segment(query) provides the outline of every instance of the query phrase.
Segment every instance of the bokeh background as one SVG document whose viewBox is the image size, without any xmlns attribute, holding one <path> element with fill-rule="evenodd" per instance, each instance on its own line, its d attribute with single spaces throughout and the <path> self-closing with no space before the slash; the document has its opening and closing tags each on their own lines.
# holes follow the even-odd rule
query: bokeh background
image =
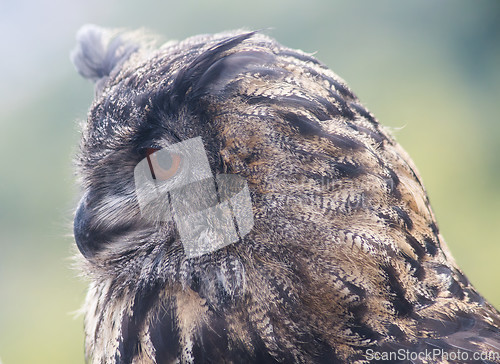
<svg viewBox="0 0 500 364">
<path fill-rule="evenodd" d="M 131 28 L 145 27 L 161 35 L 164 40 L 181 39 L 194 34 L 220 31 L 235 28 L 262 29 L 286 45 L 313 53 L 343 78 L 381 122 L 394 128 L 396 136 L 413 158 L 423 176 L 441 229 L 456 259 L 472 282 L 496 307 L 500 306 L 500 143 L 500 0 L 475 0 L 344 1 L 318 0 L 185 1 L 77 0 L 0 0 L 0 318 L 0 357 L 3 363 L 83 363 L 82 316 L 74 316 L 85 296 L 85 283 L 71 267 L 73 248 L 71 234 L 72 211 L 79 195 L 72 169 L 72 159 L 79 139 L 77 121 L 84 119 L 93 95 L 92 85 L 77 75 L 68 58 L 77 29 L 85 23 Z"/>
</svg>

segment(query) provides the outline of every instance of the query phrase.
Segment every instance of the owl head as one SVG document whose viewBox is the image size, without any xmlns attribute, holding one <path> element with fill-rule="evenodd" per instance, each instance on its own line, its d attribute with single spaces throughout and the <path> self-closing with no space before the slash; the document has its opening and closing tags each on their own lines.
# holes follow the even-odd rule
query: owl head
<svg viewBox="0 0 500 364">
<path fill-rule="evenodd" d="M 239 31 L 197 36 L 157 47 L 143 35 L 86 26 L 79 33 L 72 59 L 80 74 L 94 82 L 96 95 L 82 129 L 82 140 L 76 162 L 83 192 L 74 219 L 74 233 L 84 269 L 92 279 L 86 310 L 87 355 L 106 363 L 119 357 L 124 363 L 143 356 L 188 361 L 189 357 L 262 362 L 307 362 L 322 358 L 350 362 L 362 359 L 366 349 L 391 349 L 459 344 L 461 337 L 454 328 L 468 322 L 485 304 L 456 266 L 440 234 L 418 173 L 410 158 L 336 74 L 306 52 L 290 49 L 258 32 Z M 425 341 L 428 336 L 437 338 L 433 343 Z"/>
</svg>

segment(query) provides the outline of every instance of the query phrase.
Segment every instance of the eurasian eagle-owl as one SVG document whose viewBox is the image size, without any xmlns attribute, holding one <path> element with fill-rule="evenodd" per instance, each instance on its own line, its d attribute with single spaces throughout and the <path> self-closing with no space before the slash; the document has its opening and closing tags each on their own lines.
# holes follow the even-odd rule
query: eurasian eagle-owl
<svg viewBox="0 0 500 364">
<path fill-rule="evenodd" d="M 81 29 L 72 59 L 81 75 L 95 82 L 96 95 L 83 130 L 77 163 L 83 192 L 74 220 L 74 236 L 81 255 L 82 269 L 91 281 L 85 305 L 86 358 L 93 363 L 347 363 L 386 359 L 419 362 L 443 362 L 460 352 L 470 360 L 500 362 L 500 314 L 479 295 L 456 265 L 441 236 L 418 173 L 410 158 L 338 76 L 311 55 L 285 47 L 261 33 L 240 31 L 198 36 L 157 47 L 135 35 L 88 26 Z M 217 218 L 200 229 L 194 221 L 206 210 L 224 207 L 231 214 L 227 222 L 237 224 L 232 239 L 222 244 Z M 182 170 L 191 176 L 147 209 L 141 203 L 141 196 L 173 179 Z M 252 221 L 243 232 L 237 214 L 239 205 L 230 198 L 245 190 Z M 223 199 L 222 176 L 238 177 L 243 183 Z M 138 183 L 138 165 L 148 174 L 144 187 Z M 191 238 L 199 245 L 187 247 Z M 193 208 L 182 215 L 180 209 Z"/>
</svg>

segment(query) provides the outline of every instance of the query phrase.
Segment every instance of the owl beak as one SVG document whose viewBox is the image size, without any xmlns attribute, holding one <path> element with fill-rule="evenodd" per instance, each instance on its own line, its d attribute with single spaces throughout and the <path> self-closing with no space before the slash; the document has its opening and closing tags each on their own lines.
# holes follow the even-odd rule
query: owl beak
<svg viewBox="0 0 500 364">
<path fill-rule="evenodd" d="M 89 193 L 87 191 L 82 197 L 79 202 L 75 215 L 73 229 L 74 236 L 77 246 L 79 250 L 86 259 L 91 258 L 95 253 L 98 249 L 98 242 L 95 238 L 94 233 L 90 227 L 91 217 L 88 206 L 88 197 Z"/>
</svg>

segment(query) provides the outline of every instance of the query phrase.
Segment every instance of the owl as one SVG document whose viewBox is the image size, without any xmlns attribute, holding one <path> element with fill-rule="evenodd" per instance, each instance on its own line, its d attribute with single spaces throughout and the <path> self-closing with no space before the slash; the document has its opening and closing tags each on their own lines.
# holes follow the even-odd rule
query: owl
<svg viewBox="0 0 500 364">
<path fill-rule="evenodd" d="M 236 31 L 194 37 L 157 46 L 151 36 L 87 26 L 80 29 L 72 59 L 79 73 L 95 83 L 95 98 L 83 126 L 79 152 L 75 159 L 82 195 L 74 216 L 74 232 L 80 269 L 90 282 L 84 310 L 86 360 L 90 363 L 354 363 L 385 362 L 440 363 L 455 362 L 500 362 L 500 313 L 479 294 L 454 261 L 439 230 L 419 173 L 408 155 L 339 77 L 310 54 L 283 46 L 260 32 Z"/>
</svg>

